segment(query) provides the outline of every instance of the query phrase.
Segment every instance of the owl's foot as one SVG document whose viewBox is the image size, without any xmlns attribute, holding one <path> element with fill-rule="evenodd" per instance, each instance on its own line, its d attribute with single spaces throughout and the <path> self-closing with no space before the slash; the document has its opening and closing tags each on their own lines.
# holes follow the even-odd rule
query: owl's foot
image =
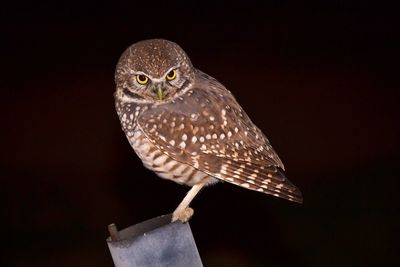
<svg viewBox="0 0 400 267">
<path fill-rule="evenodd" d="M 179 220 L 183 223 L 187 222 L 192 216 L 194 212 L 192 208 L 188 207 L 193 199 L 205 184 L 206 183 L 200 183 L 195 185 L 189 190 L 189 191 L 185 197 L 173 213 L 172 220 L 172 222 Z"/>
<path fill-rule="evenodd" d="M 172 221 L 173 222 L 177 221 L 175 220 L 179 220 L 183 223 L 185 223 L 189 221 L 192 216 L 194 212 L 193 208 L 187 207 L 183 209 L 177 209 L 173 212 Z"/>
</svg>

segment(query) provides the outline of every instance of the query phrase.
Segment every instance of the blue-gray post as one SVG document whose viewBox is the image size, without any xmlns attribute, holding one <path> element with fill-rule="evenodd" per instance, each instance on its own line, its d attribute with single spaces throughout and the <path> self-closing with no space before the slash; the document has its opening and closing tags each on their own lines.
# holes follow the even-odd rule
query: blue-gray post
<svg viewBox="0 0 400 267">
<path fill-rule="evenodd" d="M 114 224 L 109 226 L 110 236 L 107 241 L 114 263 L 115 267 L 132 267 L 136 266 L 145 267 L 162 267 L 166 266 L 183 267 L 198 267 L 203 266 L 190 228 L 188 223 L 182 223 L 178 221 L 171 223 L 171 215 L 166 215 L 145 221 L 122 230 L 118 232 Z"/>
</svg>

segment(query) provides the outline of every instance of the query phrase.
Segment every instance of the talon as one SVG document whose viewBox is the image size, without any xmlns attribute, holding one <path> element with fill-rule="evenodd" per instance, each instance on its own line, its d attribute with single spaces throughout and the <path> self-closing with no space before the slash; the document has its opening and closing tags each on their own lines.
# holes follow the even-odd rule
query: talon
<svg viewBox="0 0 400 267">
<path fill-rule="evenodd" d="M 188 207 L 183 210 L 178 210 L 174 211 L 172 219 L 172 222 L 174 222 L 179 219 L 182 223 L 186 223 L 193 215 L 194 211 L 192 208 Z"/>
</svg>

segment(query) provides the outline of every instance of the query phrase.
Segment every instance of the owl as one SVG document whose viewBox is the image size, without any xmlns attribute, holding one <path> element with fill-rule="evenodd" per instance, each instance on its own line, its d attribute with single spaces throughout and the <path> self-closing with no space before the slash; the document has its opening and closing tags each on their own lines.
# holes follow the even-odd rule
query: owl
<svg viewBox="0 0 400 267">
<path fill-rule="evenodd" d="M 222 181 L 245 188 L 296 202 L 302 203 L 302 193 L 284 175 L 284 165 L 264 134 L 249 118 L 230 91 L 214 78 L 195 68 L 187 55 L 180 46 L 173 42 L 161 39 L 152 39 L 138 42 L 127 48 L 120 58 L 115 71 L 116 91 L 114 95 L 116 109 L 123 130 L 130 144 L 145 166 L 162 178 L 191 187 L 184 199 L 173 212 L 172 221 L 179 220 L 186 223 L 191 217 L 194 211 L 188 206 L 198 192 L 205 186 Z"/>
</svg>

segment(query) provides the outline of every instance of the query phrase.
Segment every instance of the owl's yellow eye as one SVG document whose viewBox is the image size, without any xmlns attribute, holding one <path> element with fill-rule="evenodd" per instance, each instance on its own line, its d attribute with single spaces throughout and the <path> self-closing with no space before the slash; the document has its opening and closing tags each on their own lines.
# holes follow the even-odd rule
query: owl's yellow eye
<svg viewBox="0 0 400 267">
<path fill-rule="evenodd" d="M 147 84 L 149 80 L 148 77 L 142 74 L 138 74 L 137 76 L 136 74 L 136 79 L 139 84 L 143 85 Z"/>
<path fill-rule="evenodd" d="M 166 76 L 167 80 L 171 81 L 175 79 L 177 74 L 176 70 L 171 70 Z"/>
</svg>

